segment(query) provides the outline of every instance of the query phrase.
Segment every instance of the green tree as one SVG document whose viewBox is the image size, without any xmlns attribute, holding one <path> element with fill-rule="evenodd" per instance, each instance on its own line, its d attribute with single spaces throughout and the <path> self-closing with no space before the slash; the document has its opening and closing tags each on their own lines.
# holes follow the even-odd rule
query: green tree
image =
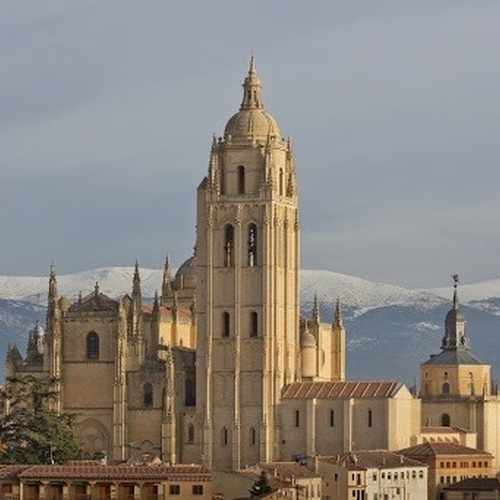
<svg viewBox="0 0 500 500">
<path fill-rule="evenodd" d="M 1 393 L 7 411 L 0 417 L 0 462 L 5 463 L 33 464 L 40 463 L 64 463 L 70 460 L 80 458 L 82 453 L 80 444 L 73 433 L 76 416 L 68 413 L 60 413 L 52 409 L 50 404 L 58 396 L 55 387 L 57 382 L 56 378 L 45 376 L 37 377 L 29 375 L 7 378 L 6 384 Z"/>
<path fill-rule="evenodd" d="M 258 498 L 265 494 L 269 493 L 273 491 L 270 485 L 269 486 L 269 481 L 266 472 L 262 471 L 259 478 L 252 486 L 249 491 L 252 498 Z"/>
</svg>

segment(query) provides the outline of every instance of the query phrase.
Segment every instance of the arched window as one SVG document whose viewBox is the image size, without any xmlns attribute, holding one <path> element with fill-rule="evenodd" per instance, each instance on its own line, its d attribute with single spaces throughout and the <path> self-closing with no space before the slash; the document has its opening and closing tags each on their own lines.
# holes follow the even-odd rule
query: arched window
<svg viewBox="0 0 500 500">
<path fill-rule="evenodd" d="M 240 165 L 238 168 L 238 194 L 244 194 L 245 192 L 245 167 Z"/>
<path fill-rule="evenodd" d="M 228 432 L 226 427 L 224 427 L 222 428 L 221 437 L 222 445 L 225 446 L 228 444 Z"/>
<path fill-rule="evenodd" d="M 257 337 L 258 335 L 258 316 L 257 312 L 253 311 L 251 312 L 250 313 L 250 337 Z"/>
<path fill-rule="evenodd" d="M 234 227 L 229 224 L 225 227 L 224 250 L 224 267 L 232 267 L 234 264 Z"/>
<path fill-rule="evenodd" d="M 300 412 L 301 411 L 297 410 L 295 412 L 295 427 L 300 427 Z"/>
<path fill-rule="evenodd" d="M 194 381 L 189 378 L 188 377 L 185 381 L 185 406 L 195 406 L 196 404 L 195 392 Z"/>
<path fill-rule="evenodd" d="M 373 425 L 373 417 L 372 410 L 370 409 L 368 409 L 367 416 L 367 423 L 368 427 L 372 427 Z"/>
<path fill-rule="evenodd" d="M 87 336 L 86 342 L 87 358 L 93 360 L 99 359 L 99 335 L 95 332 L 90 332 Z"/>
<path fill-rule="evenodd" d="M 443 427 L 450 427 L 451 423 L 451 420 L 449 414 L 445 413 L 440 416 L 440 425 Z"/>
<path fill-rule="evenodd" d="M 444 379 L 447 379 L 448 377 L 448 372 L 444 372 Z"/>
<path fill-rule="evenodd" d="M 284 178 L 283 169 L 280 169 L 279 174 L 279 195 L 281 196 L 283 195 L 284 187 Z"/>
<path fill-rule="evenodd" d="M 256 445 L 257 440 L 257 436 L 256 431 L 254 427 L 251 427 L 250 430 L 250 445 Z"/>
<path fill-rule="evenodd" d="M 151 408 L 153 405 L 153 389 L 152 384 L 148 382 L 144 384 L 143 389 L 143 404 L 145 408 Z"/>
<path fill-rule="evenodd" d="M 469 374 L 468 393 L 470 395 L 474 395 L 475 393 L 473 377 L 473 373 L 471 371 Z"/>
<path fill-rule="evenodd" d="M 450 394 L 450 387 L 449 383 L 445 382 L 442 386 L 442 393 L 443 395 L 447 395 Z"/>
<path fill-rule="evenodd" d="M 230 316 L 228 312 L 223 312 L 222 315 L 222 337 L 229 337 L 230 335 Z"/>
<path fill-rule="evenodd" d="M 335 416 L 334 411 L 332 408 L 330 411 L 330 419 L 329 417 L 330 423 L 330 427 L 334 427 L 335 421 Z"/>
<path fill-rule="evenodd" d="M 257 265 L 257 226 L 253 223 L 248 226 L 248 266 L 253 267 Z"/>
<path fill-rule="evenodd" d="M 193 424 L 188 424 L 187 431 L 187 442 L 190 443 L 194 443 L 195 437 L 195 429 Z"/>
</svg>

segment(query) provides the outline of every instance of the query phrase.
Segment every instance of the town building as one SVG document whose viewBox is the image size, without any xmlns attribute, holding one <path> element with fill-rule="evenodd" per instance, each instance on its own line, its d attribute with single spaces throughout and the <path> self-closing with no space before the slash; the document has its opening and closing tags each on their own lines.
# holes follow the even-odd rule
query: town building
<svg viewBox="0 0 500 500">
<path fill-rule="evenodd" d="M 471 478 L 486 478 L 492 476 L 492 462 L 493 458 L 490 453 L 451 442 L 426 442 L 399 451 L 399 453 L 408 458 L 427 464 L 429 468 L 428 477 L 428 495 L 429 499 L 440 498 L 440 493 L 445 486 L 456 483 L 464 479 Z"/>
<path fill-rule="evenodd" d="M 443 488 L 441 496 L 442 500 L 497 500 L 500 496 L 500 481 L 498 477 L 492 478 L 469 478 Z"/>
<path fill-rule="evenodd" d="M 0 465 L 0 484 L 1 498 L 7 500 L 25 500 L 48 499 L 122 500 L 134 499 L 149 500 L 162 500 L 166 498 L 212 500 L 212 480 L 210 472 L 199 465 L 175 465 L 171 466 L 155 465 L 132 466 L 128 465 L 110 465 L 95 463 L 75 463 L 65 465 Z"/>
<path fill-rule="evenodd" d="M 467 332 L 465 315 L 460 311 L 458 303 L 458 276 L 455 277 L 452 305 L 445 319 L 445 329 L 440 353 L 434 355 L 420 366 L 421 380 L 422 420 L 423 429 L 436 426 L 460 428 L 477 434 L 477 448 L 493 454 L 493 466 L 498 466 L 500 447 L 500 401 L 496 389 L 492 388 L 491 379 L 491 366 L 478 358 L 470 349 L 470 340 Z"/>
<path fill-rule="evenodd" d="M 333 456 L 317 456 L 314 461 L 315 469 L 323 478 L 323 498 L 327 500 L 358 500 L 379 499 L 423 500 L 427 499 L 427 465 L 399 454 L 382 450 L 360 450 Z"/>
</svg>

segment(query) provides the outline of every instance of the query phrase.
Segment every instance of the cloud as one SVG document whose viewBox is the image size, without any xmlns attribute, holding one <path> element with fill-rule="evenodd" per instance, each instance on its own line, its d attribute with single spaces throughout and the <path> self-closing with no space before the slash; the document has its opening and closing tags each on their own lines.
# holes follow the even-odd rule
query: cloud
<svg viewBox="0 0 500 500">
<path fill-rule="evenodd" d="M 95 1 L 69 3 L 55 0 L 32 6 L 16 3 L 0 6 L 0 68 L 5 76 L 0 82 L 0 221 L 5 241 L 0 273 L 42 273 L 54 257 L 63 273 L 106 264 L 127 264 L 137 258 L 147 266 L 160 266 L 167 246 L 172 248 L 176 265 L 191 254 L 194 236 L 195 189 L 206 170 L 211 133 L 221 133 L 226 120 L 238 108 L 249 52 L 255 50 L 266 105 L 279 122 L 283 133 L 292 137 L 298 172 L 303 244 L 303 265 L 362 275 L 381 281 L 431 286 L 442 283 L 450 268 L 466 268 L 471 280 L 486 278 L 496 267 L 495 215 L 498 211 L 498 131 L 500 69 L 496 66 L 500 4 L 489 2 L 317 2 L 314 8 L 294 0 L 286 6 L 261 1 L 245 4 L 224 1 L 195 5 L 188 3 Z"/>
</svg>

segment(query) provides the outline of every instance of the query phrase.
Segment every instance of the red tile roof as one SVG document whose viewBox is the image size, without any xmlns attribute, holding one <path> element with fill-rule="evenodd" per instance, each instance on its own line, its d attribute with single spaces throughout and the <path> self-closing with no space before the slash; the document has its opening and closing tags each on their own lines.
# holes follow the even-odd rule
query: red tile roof
<svg viewBox="0 0 500 500">
<path fill-rule="evenodd" d="M 149 466 L 105 465 L 33 465 L 21 471 L 18 475 L 21 479 L 27 479 L 48 480 L 52 479 L 77 480 L 99 480 L 103 481 L 122 480 L 189 481 L 211 481 L 211 473 L 203 467 L 198 465 Z"/>
<path fill-rule="evenodd" d="M 409 457 L 431 457 L 441 455 L 479 455 L 486 456 L 491 458 L 491 453 L 473 448 L 467 447 L 457 443 L 445 442 L 426 442 L 399 451 L 397 452 Z"/>
<path fill-rule="evenodd" d="M 394 396 L 401 386 L 401 382 L 391 381 L 346 381 L 342 382 L 295 382 L 284 387 L 282 395 L 282 399 L 323 399 L 336 398 L 340 399 L 357 398 L 385 398 Z"/>
<path fill-rule="evenodd" d="M 385 469 L 407 467 L 427 467 L 427 465 L 407 457 L 401 454 L 387 451 L 388 450 L 356 450 L 358 451 L 348 452 L 341 455 L 333 456 L 321 456 L 317 458 L 321 461 L 345 467 L 351 470 L 364 470 L 370 468 Z"/>
</svg>

